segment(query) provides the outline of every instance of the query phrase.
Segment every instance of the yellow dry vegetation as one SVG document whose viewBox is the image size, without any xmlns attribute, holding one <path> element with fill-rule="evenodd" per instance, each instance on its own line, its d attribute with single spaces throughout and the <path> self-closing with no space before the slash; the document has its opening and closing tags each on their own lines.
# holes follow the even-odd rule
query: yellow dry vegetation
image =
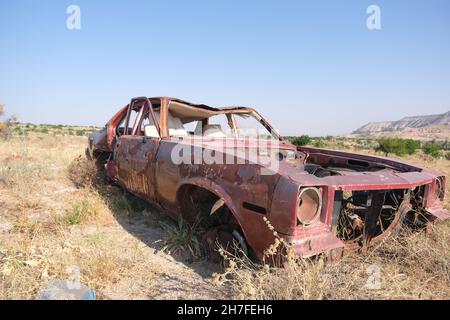
<svg viewBox="0 0 450 320">
<path fill-rule="evenodd" d="M 65 279 L 78 275 L 81 282 L 94 289 L 100 299 L 123 298 L 127 299 L 146 298 L 208 298 L 301 299 L 449 299 L 450 223 L 440 223 L 427 232 L 407 233 L 386 241 L 369 253 L 349 255 L 336 264 L 327 264 L 320 258 L 313 261 L 296 259 L 291 254 L 285 269 L 278 269 L 265 265 L 256 265 L 248 261 L 234 261 L 224 273 L 218 272 L 214 279 L 205 261 L 185 262 L 164 251 L 171 231 L 177 232 L 176 223 L 172 224 L 173 228 L 160 228 L 160 222 L 173 223 L 118 188 L 105 183 L 100 187 L 96 186 L 95 167 L 81 159 L 86 143 L 85 137 L 31 133 L 26 136 L 15 136 L 7 141 L 0 141 L 0 299 L 34 299 L 41 286 L 50 279 Z M 443 159 L 435 160 L 419 154 L 402 160 L 434 168 L 450 177 L 450 161 Z M 367 284 L 374 268 L 380 271 L 381 286 L 376 289 L 367 288 Z M 446 192 L 447 206 L 450 195 Z"/>
</svg>

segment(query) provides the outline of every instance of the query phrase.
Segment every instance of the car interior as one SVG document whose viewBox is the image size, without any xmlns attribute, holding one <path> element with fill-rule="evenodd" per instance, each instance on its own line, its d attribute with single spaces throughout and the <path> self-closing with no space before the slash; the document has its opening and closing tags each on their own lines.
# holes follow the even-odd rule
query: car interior
<svg viewBox="0 0 450 320">
<path fill-rule="evenodd" d="M 265 134 L 264 138 L 268 137 L 271 138 L 269 131 L 262 126 L 258 119 L 247 112 L 226 112 L 219 110 L 197 107 L 177 101 L 172 101 L 169 103 L 168 124 L 168 129 L 170 137 L 185 137 L 190 136 L 195 137 L 222 138 L 245 138 L 255 136 L 255 128 L 261 127 Z M 139 134 L 143 136 L 157 138 L 160 136 L 152 117 L 147 114 L 142 121 Z M 131 134 L 132 130 L 140 109 L 136 106 L 130 115 L 129 127 L 126 134 Z M 153 110 L 155 114 L 156 121 L 160 124 L 160 104 L 152 101 Z M 117 136 L 122 135 L 125 131 L 125 116 L 117 128 Z M 251 124 L 241 125 L 241 120 L 252 120 Z M 235 128 L 233 125 L 234 120 Z"/>
<path fill-rule="evenodd" d="M 221 124 L 209 124 L 209 118 L 221 115 L 228 123 L 226 115 L 220 112 L 193 107 L 183 103 L 171 101 L 169 104 L 168 125 L 169 135 L 174 137 L 191 136 L 199 136 L 217 138 L 224 138 L 228 136 L 226 132 L 231 130 L 230 126 L 225 122 L 226 128 L 223 128 Z M 143 123 L 143 131 L 145 136 L 152 137 L 158 137 L 158 133 L 155 125 L 152 120 L 146 117 Z M 160 114 L 159 110 L 155 111 L 155 116 L 159 125 Z"/>
</svg>

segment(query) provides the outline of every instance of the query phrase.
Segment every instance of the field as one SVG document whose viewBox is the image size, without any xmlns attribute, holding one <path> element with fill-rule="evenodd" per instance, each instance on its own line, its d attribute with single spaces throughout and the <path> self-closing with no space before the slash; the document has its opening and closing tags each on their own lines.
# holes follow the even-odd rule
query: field
<svg viewBox="0 0 450 320">
<path fill-rule="evenodd" d="M 51 279 L 75 279 L 95 290 L 98 299 L 217 299 L 224 298 L 299 299 L 450 299 L 450 222 L 440 223 L 425 231 L 413 233 L 408 231 L 383 243 L 368 253 L 350 254 L 337 263 L 327 264 L 322 259 L 297 261 L 291 259 L 287 268 L 277 269 L 244 261 L 236 264 L 234 260 L 225 271 L 205 261 L 196 248 L 195 230 L 190 230 L 188 226 L 171 221 L 156 209 L 108 182 L 103 177 L 94 176 L 95 168 L 83 160 L 87 133 L 95 128 L 58 128 L 45 126 L 21 125 L 10 139 L 0 142 L 0 299 L 34 299 L 43 285 Z M 419 152 L 401 158 L 404 161 L 434 168 L 450 177 L 450 160 L 435 159 Z M 365 153 L 376 153 L 351 140 L 331 140 L 326 147 L 356 150 Z M 370 286 L 375 271 L 379 271 L 380 286 Z M 450 195 L 447 190 L 446 203 L 448 208 Z"/>
</svg>

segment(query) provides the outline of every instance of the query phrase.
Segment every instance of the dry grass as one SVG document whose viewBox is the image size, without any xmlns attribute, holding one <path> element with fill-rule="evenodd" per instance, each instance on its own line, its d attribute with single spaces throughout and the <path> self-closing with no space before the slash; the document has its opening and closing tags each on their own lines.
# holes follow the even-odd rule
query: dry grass
<svg viewBox="0 0 450 320">
<path fill-rule="evenodd" d="M 259 265 L 253 263 L 246 258 L 239 258 L 227 256 L 231 261 L 230 265 L 223 274 L 216 274 L 217 283 L 230 285 L 233 289 L 234 297 L 238 299 L 393 299 L 450 299 L 450 293 L 450 252 L 448 244 L 450 240 L 450 225 L 447 223 L 433 228 L 427 232 L 413 233 L 407 231 L 398 237 L 387 240 L 372 251 L 360 254 L 349 254 L 339 261 L 332 263 L 326 263 L 323 257 L 313 259 L 299 259 L 293 254 L 293 250 L 289 248 L 284 268 L 278 268 L 272 267 L 267 264 Z M 380 286 L 371 286 L 378 277 L 373 272 L 379 270 Z"/>
<path fill-rule="evenodd" d="M 48 135 L 30 135 L 26 138 L 15 138 L 0 143 L 0 299 L 33 299 L 43 283 L 50 279 L 66 279 L 71 277 L 74 269 L 79 270 L 81 281 L 98 290 L 117 282 L 131 272 L 139 273 L 141 278 L 151 278 L 158 273 L 159 267 L 149 267 L 138 247 L 129 247 L 130 239 L 122 244 L 120 237 L 109 237 L 108 241 L 95 235 L 95 230 L 109 228 L 116 221 L 107 202 L 91 184 L 92 172 L 88 163 L 83 162 L 79 156 L 85 145 L 85 139 L 74 137 L 56 137 Z M 74 171 L 79 176 L 75 187 L 68 177 L 75 178 Z M 94 228 L 94 235 L 83 233 L 90 232 L 90 228 Z"/>
<path fill-rule="evenodd" d="M 93 165 L 82 159 L 87 138 L 74 136 L 58 136 L 30 132 L 28 136 L 16 136 L 7 141 L 0 141 L 0 299 L 34 299 L 40 287 L 50 279 L 76 278 L 96 291 L 99 299 L 118 298 L 226 298 L 223 288 L 214 286 L 195 269 L 203 262 L 195 262 L 195 268 L 178 262 L 173 256 L 161 251 L 165 244 L 189 249 L 192 232 L 185 226 L 167 222 L 168 227 L 160 229 L 161 217 L 143 202 L 113 186 L 100 184 Z M 387 241 L 369 253 L 347 256 L 337 264 L 328 265 L 322 259 L 297 261 L 291 256 L 285 269 L 277 269 L 264 265 L 255 265 L 243 260 L 238 266 L 231 264 L 226 273 L 217 277 L 220 282 L 232 286 L 235 298 L 314 299 L 394 298 L 449 299 L 449 251 L 450 223 L 438 225 L 426 233 L 407 234 Z M 406 161 L 432 167 L 450 176 L 449 160 L 434 160 L 422 156 L 406 157 Z M 368 277 L 367 270 L 373 264 L 381 269 L 381 290 L 370 290 L 365 287 Z M 450 196 L 447 192 L 447 205 Z"/>
<path fill-rule="evenodd" d="M 71 162 L 69 166 L 67 171 L 69 179 L 73 182 L 75 186 L 79 188 L 86 186 L 91 186 L 98 178 L 99 173 L 98 172 L 97 167 L 93 161 L 90 161 L 84 157 L 80 155 Z"/>
<path fill-rule="evenodd" d="M 169 237 L 159 225 L 160 215 L 144 202 L 114 186 L 105 183 L 104 178 L 96 172 L 96 166 L 83 158 L 86 137 L 62 136 L 30 132 L 27 136 L 19 135 L 7 141 L 0 141 L 0 299 L 34 299 L 44 283 L 53 279 L 67 279 L 79 281 L 95 290 L 97 299 L 144 299 L 155 296 L 165 284 L 170 288 L 163 295 L 168 298 L 190 298 L 207 297 L 213 294 L 198 289 L 210 286 L 197 272 L 178 262 L 170 255 L 157 251 Z"/>
</svg>

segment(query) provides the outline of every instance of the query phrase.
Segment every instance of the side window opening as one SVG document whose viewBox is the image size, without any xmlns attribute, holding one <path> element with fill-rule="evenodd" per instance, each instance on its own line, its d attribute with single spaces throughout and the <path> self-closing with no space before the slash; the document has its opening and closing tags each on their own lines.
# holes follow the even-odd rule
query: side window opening
<svg viewBox="0 0 450 320">
<path fill-rule="evenodd" d="M 131 135 L 136 121 L 139 113 L 140 108 L 135 109 L 131 110 L 130 117 L 127 130 L 125 129 L 127 117 L 127 114 L 125 114 L 118 125 L 116 129 L 116 135 L 118 136 L 127 135 Z"/>
<path fill-rule="evenodd" d="M 125 130 L 125 128 L 126 114 L 124 115 L 116 129 L 116 133 L 117 137 L 118 137 L 124 134 Z"/>
<path fill-rule="evenodd" d="M 225 114 L 221 114 L 209 117 L 206 125 L 199 121 L 195 130 L 195 135 L 202 135 L 206 137 L 219 138 L 227 138 L 225 137 L 231 138 L 233 137 L 233 133 L 229 123 L 228 118 Z"/>
<path fill-rule="evenodd" d="M 187 136 L 188 132 L 182 122 L 181 119 L 175 116 L 169 111 L 168 116 L 168 124 L 169 136 Z"/>
<path fill-rule="evenodd" d="M 141 108 L 138 108 L 131 110 L 130 116 L 128 124 L 127 133 L 129 135 L 131 135 L 134 127 L 136 123 L 140 110 L 143 107 L 139 107 Z"/>
<path fill-rule="evenodd" d="M 189 135 L 194 135 L 195 131 L 196 128 L 199 122 L 201 123 L 201 121 L 199 120 L 195 120 L 187 123 L 183 123 L 185 124 L 183 125 L 185 129 Z"/>
<path fill-rule="evenodd" d="M 249 113 L 247 114 L 233 114 L 235 120 L 237 133 L 238 137 L 244 139 L 262 139 L 266 140 L 277 139 L 253 114 Z"/>
<path fill-rule="evenodd" d="M 153 118 L 149 112 L 147 112 L 144 117 L 143 121 L 142 121 L 140 130 L 142 135 L 146 136 L 147 137 L 159 138 L 159 134 L 156 126 L 153 120 Z M 159 110 L 155 110 L 154 112 L 155 114 L 155 118 L 157 119 L 158 125 L 160 122 L 160 115 Z"/>
</svg>

